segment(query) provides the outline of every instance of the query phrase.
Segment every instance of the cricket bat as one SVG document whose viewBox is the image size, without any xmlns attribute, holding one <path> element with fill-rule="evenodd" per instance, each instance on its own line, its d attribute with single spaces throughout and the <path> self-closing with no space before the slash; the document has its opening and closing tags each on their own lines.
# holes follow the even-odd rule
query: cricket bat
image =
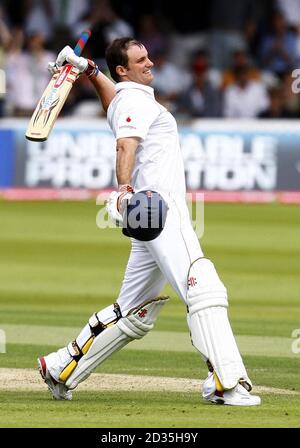
<svg viewBox="0 0 300 448">
<path fill-rule="evenodd" d="M 79 70 L 70 64 L 67 64 L 63 66 L 62 70 L 54 75 L 49 83 L 42 96 L 31 118 L 26 134 L 26 139 L 33 141 L 45 141 L 48 137 L 63 106 L 67 98 L 74 83 L 80 74 Z M 75 54 L 79 57 L 91 34 L 91 31 L 87 30 L 82 33 L 78 42 L 74 50 Z"/>
</svg>

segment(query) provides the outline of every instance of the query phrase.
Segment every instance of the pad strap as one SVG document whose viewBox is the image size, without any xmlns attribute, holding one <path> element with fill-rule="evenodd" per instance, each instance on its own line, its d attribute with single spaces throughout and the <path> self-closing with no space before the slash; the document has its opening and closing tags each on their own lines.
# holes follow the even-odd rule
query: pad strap
<svg viewBox="0 0 300 448">
<path fill-rule="evenodd" d="M 59 379 L 61 382 L 65 382 L 75 369 L 78 363 L 81 359 L 89 350 L 95 338 L 110 326 L 115 324 L 118 320 L 122 318 L 122 314 L 118 303 L 114 303 L 114 304 L 97 313 L 93 314 L 90 318 L 88 323 L 77 338 L 77 339 L 69 343 L 67 347 L 69 353 L 71 357 L 71 359 L 60 374 Z"/>
</svg>

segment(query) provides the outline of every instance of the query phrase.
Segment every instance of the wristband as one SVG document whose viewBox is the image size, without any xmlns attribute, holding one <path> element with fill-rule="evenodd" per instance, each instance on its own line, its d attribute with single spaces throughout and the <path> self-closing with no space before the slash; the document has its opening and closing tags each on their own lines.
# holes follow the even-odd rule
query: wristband
<svg viewBox="0 0 300 448">
<path fill-rule="evenodd" d="M 88 65 L 85 71 L 86 76 L 91 80 L 95 79 L 98 75 L 100 71 L 99 68 L 94 61 L 88 59 Z"/>
<path fill-rule="evenodd" d="M 129 184 L 122 184 L 124 185 L 119 185 L 118 190 L 119 192 L 132 193 L 133 193 L 133 189 L 131 185 Z"/>
<path fill-rule="evenodd" d="M 124 198 L 125 198 L 127 194 L 132 195 L 134 192 L 132 186 L 129 184 L 122 184 L 124 185 L 119 185 L 118 192 L 119 190 L 119 195 L 118 197 L 116 207 L 117 205 L 117 210 L 121 213 L 122 213 L 122 209 L 121 211 L 122 206 L 122 202 Z M 131 197 L 130 195 L 129 197 Z"/>
</svg>

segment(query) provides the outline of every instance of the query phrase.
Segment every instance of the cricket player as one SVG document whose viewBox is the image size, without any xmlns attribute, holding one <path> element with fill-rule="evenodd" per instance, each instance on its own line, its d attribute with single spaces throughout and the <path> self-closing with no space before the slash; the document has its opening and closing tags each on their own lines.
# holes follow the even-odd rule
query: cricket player
<svg viewBox="0 0 300 448">
<path fill-rule="evenodd" d="M 121 289 L 115 303 L 93 314 L 76 339 L 63 348 L 38 360 L 40 372 L 55 399 L 71 400 L 73 389 L 90 375 L 97 366 L 112 354 L 133 340 L 142 338 L 152 329 L 161 308 L 169 300 L 159 294 L 168 281 L 185 305 L 192 343 L 208 366 L 208 376 L 203 385 L 202 395 L 205 400 L 218 404 L 245 406 L 260 405 L 260 397 L 250 394 L 252 386 L 239 352 L 227 315 L 228 300 L 226 288 L 220 279 L 212 262 L 203 253 L 191 223 L 185 197 L 186 193 L 184 170 L 176 121 L 167 109 L 156 101 L 151 83 L 153 79 L 151 69 L 153 65 L 143 44 L 131 38 L 121 38 L 114 41 L 107 49 L 106 58 L 113 82 L 100 72 L 95 63 L 75 55 L 71 47 L 65 47 L 59 55 L 56 62 L 48 65 L 53 74 L 67 61 L 89 77 L 95 88 L 107 113 L 108 122 L 116 139 L 116 173 L 119 189 L 111 194 L 107 203 L 107 209 L 111 218 L 124 224 L 125 210 L 133 204 L 140 204 L 144 201 L 136 201 L 138 195 L 146 201 L 139 209 L 140 217 L 157 217 L 160 225 L 143 229 L 130 224 L 122 232 L 131 238 L 132 247 Z"/>
</svg>

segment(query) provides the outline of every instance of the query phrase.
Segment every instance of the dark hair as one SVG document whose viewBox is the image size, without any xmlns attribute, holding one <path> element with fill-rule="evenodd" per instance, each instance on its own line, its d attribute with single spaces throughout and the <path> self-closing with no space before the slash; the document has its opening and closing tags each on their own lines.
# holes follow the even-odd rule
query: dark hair
<svg viewBox="0 0 300 448">
<path fill-rule="evenodd" d="M 126 37 L 122 38 L 116 39 L 107 47 L 105 55 L 106 60 L 111 76 L 116 82 L 120 81 L 119 77 L 116 72 L 116 66 L 120 65 L 127 68 L 128 64 L 128 56 L 127 52 L 130 47 L 134 45 L 141 47 L 143 46 L 143 44 L 131 37 Z"/>
</svg>

